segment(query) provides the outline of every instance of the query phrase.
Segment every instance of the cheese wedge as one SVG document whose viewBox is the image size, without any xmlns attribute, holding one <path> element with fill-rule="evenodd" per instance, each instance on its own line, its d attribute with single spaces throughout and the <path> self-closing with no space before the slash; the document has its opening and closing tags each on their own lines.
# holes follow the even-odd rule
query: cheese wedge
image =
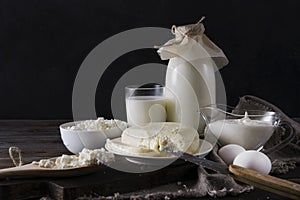
<svg viewBox="0 0 300 200">
<path fill-rule="evenodd" d="M 152 123 L 142 128 L 138 127 L 130 127 L 124 130 L 121 137 L 121 142 L 129 146 L 134 147 L 141 149 L 147 149 L 158 153 L 162 151 L 164 147 L 168 146 L 169 147 L 193 154 L 198 150 L 199 146 L 199 136 L 196 130 L 192 128 L 183 125 L 179 123 L 167 122 L 160 122 L 156 123 Z"/>
</svg>

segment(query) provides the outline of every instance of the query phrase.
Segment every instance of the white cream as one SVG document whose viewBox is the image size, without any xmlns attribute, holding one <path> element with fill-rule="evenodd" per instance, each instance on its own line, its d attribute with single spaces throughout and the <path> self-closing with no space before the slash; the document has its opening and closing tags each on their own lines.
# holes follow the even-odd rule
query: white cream
<svg viewBox="0 0 300 200">
<path fill-rule="evenodd" d="M 231 144 L 238 144 L 248 150 L 251 149 L 256 149 L 263 145 L 271 136 L 274 130 L 274 127 L 271 122 L 269 122 L 258 120 L 251 120 L 248 116 L 247 111 L 244 117 L 240 119 L 229 119 L 214 121 L 208 125 L 208 130 L 217 137 L 219 141 L 222 145 Z"/>
</svg>

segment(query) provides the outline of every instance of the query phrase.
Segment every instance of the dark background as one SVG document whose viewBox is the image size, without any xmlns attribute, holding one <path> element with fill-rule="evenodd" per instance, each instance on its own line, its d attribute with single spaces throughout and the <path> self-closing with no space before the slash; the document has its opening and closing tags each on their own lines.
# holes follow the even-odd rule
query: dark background
<svg viewBox="0 0 300 200">
<path fill-rule="evenodd" d="M 105 39 L 124 30 L 140 27 L 146 27 L 150 26 L 170 28 L 174 24 L 178 25 L 193 23 L 205 15 L 206 34 L 222 49 L 230 60 L 230 64 L 221 71 L 226 88 L 228 104 L 235 105 L 240 97 L 246 94 L 256 95 L 275 104 L 292 117 L 300 117 L 300 84 L 298 78 L 300 74 L 300 30 L 299 26 L 300 14 L 300 0 L 269 1 L 255 0 L 250 1 L 238 0 L 214 1 L 189 1 L 159 0 L 155 1 L 125 0 L 102 1 L 98 0 L 18 0 L 0 0 L 0 119 L 72 119 L 72 89 L 76 74 L 83 60 L 92 49 Z M 137 65 L 150 62 L 165 63 L 161 61 L 154 49 L 146 49 L 137 51 L 124 55 L 114 62 L 105 73 L 98 86 L 96 98 L 98 115 L 110 117 L 110 97 L 112 86 L 107 83 L 114 83 L 124 72 Z"/>
</svg>

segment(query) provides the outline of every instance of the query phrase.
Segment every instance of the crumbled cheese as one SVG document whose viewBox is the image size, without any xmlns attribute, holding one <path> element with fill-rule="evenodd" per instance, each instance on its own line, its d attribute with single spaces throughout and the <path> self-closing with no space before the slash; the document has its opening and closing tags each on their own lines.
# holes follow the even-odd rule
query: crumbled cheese
<svg viewBox="0 0 300 200">
<path fill-rule="evenodd" d="M 71 130 L 85 130 L 90 131 L 101 130 L 105 130 L 116 127 L 120 126 L 122 122 L 123 121 L 115 119 L 107 120 L 102 117 L 101 117 L 96 120 L 88 120 L 77 122 L 76 121 L 74 126 L 67 127 L 66 129 Z"/>
<path fill-rule="evenodd" d="M 63 154 L 63 155 L 55 159 L 55 163 L 52 159 L 43 159 L 38 162 L 34 162 L 32 163 L 41 166 L 39 167 L 50 168 L 54 168 L 59 169 L 70 168 L 86 166 L 93 165 L 99 165 L 103 163 L 108 163 L 114 161 L 114 154 L 108 152 L 104 149 L 97 149 L 93 150 L 85 149 L 85 148 L 78 154 L 80 155 L 67 155 Z"/>
<path fill-rule="evenodd" d="M 38 164 L 45 167 L 46 168 L 53 168 L 55 166 L 55 162 L 49 159 L 43 159 L 41 160 L 40 160 Z"/>
<path fill-rule="evenodd" d="M 79 160 L 78 156 L 74 155 L 64 155 L 66 154 L 62 155 L 62 156 L 57 158 L 55 162 L 55 167 L 58 168 L 68 168 L 77 167 L 81 166 L 79 164 Z"/>
<path fill-rule="evenodd" d="M 114 160 L 114 156 L 113 154 L 108 152 L 103 148 L 99 149 L 91 150 L 87 149 L 83 149 L 79 154 L 79 159 L 80 165 L 99 165 L 102 163 L 106 163 Z"/>
</svg>

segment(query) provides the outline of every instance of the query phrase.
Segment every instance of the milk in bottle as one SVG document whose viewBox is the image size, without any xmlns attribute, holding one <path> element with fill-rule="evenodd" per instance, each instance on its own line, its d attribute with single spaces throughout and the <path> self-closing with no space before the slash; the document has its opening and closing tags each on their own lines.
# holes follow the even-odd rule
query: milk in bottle
<svg viewBox="0 0 300 200">
<path fill-rule="evenodd" d="M 166 85 L 165 83 L 167 102 L 167 121 L 176 122 L 180 122 L 188 126 L 193 127 L 199 131 L 203 131 L 205 124 L 200 118 L 199 109 L 201 107 L 216 103 L 216 94 L 215 71 L 227 64 L 228 61 L 222 50 L 218 48 L 215 44 L 208 39 L 204 33 L 204 27 L 200 20 L 198 23 L 186 26 L 172 27 L 172 31 L 175 36 L 175 38 L 169 41 L 157 50 L 162 60 L 170 59 L 169 60 L 166 76 Z"/>
<path fill-rule="evenodd" d="M 197 70 L 192 64 L 185 62 L 181 57 L 177 57 L 170 59 L 169 64 L 166 75 L 166 96 L 168 100 L 167 105 L 167 121 L 180 122 L 186 124 L 186 125 L 201 130 L 204 128 L 204 122 L 200 121 L 200 116 L 198 112 L 199 108 L 210 104 L 214 104 L 216 100 L 215 97 L 215 76 L 213 66 L 212 68 L 213 62 L 209 58 L 204 60 L 198 60 L 197 66 L 202 66 Z M 197 71 L 199 70 L 201 74 Z"/>
</svg>

